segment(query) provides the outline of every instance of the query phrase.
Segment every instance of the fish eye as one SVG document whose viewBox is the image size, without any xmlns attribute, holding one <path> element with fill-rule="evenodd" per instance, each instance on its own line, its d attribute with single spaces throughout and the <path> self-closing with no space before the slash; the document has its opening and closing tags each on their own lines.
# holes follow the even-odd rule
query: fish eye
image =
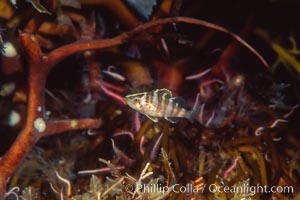
<svg viewBox="0 0 300 200">
<path fill-rule="evenodd" d="M 135 103 L 139 102 L 138 101 L 138 98 L 134 98 L 133 101 Z"/>
</svg>

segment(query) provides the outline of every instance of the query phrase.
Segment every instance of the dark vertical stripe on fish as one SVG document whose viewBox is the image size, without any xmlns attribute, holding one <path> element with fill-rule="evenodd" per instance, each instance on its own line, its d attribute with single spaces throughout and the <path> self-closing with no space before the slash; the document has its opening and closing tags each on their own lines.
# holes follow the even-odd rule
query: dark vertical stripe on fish
<svg viewBox="0 0 300 200">
<path fill-rule="evenodd" d="M 166 115 L 166 111 L 168 106 L 168 100 L 167 102 L 168 98 L 167 100 L 165 96 L 168 95 L 166 93 L 162 95 L 162 108 L 161 109 L 162 113 L 162 117 L 164 117 Z"/>
<path fill-rule="evenodd" d="M 165 94 L 161 95 L 157 95 L 158 105 L 156 111 L 156 112 L 160 117 L 161 115 L 163 103 L 162 100 L 162 96 Z"/>
<path fill-rule="evenodd" d="M 170 115 L 170 114 L 173 108 L 173 100 L 172 99 L 168 99 L 168 104 L 166 110 L 164 118 L 165 117 L 171 116 Z"/>
<path fill-rule="evenodd" d="M 158 104 L 159 106 L 158 95 L 158 90 L 155 90 L 153 93 L 153 99 L 152 104 L 155 109 L 154 112 L 155 114 L 157 112 Z"/>
</svg>

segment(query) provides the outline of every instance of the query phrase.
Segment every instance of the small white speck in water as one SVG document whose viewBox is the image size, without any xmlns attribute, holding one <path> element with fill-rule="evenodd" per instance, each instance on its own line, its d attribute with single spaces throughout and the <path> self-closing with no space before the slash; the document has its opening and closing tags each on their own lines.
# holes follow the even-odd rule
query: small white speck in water
<svg viewBox="0 0 300 200">
<path fill-rule="evenodd" d="M 2 85 L 0 92 L 0 96 L 7 96 L 12 94 L 16 88 L 16 87 L 15 83 L 11 82 L 7 83 L 6 83 Z"/>
<path fill-rule="evenodd" d="M 90 51 L 85 51 L 84 54 L 86 56 L 91 56 L 92 54 L 92 52 Z"/>
<path fill-rule="evenodd" d="M 40 106 L 38 106 L 37 111 L 40 112 L 42 111 L 42 107 Z"/>
<path fill-rule="evenodd" d="M 16 49 L 13 45 L 13 44 L 9 42 L 5 42 L 3 46 L 4 50 L 5 48 L 5 53 L 4 51 L 3 56 L 8 57 L 14 57 L 18 55 L 16 54 L 18 54 Z"/>
<path fill-rule="evenodd" d="M 45 131 L 46 127 L 46 125 L 45 121 L 41 118 L 37 118 L 34 122 L 34 126 L 36 130 L 39 130 L 37 131 L 41 132 Z"/>
<path fill-rule="evenodd" d="M 21 118 L 19 113 L 14 110 L 12 110 L 9 115 L 8 124 L 8 125 L 12 127 L 16 125 L 20 122 Z"/>
<path fill-rule="evenodd" d="M 48 110 L 47 110 L 45 114 L 46 114 L 47 118 L 48 117 L 50 116 L 52 112 Z"/>
</svg>

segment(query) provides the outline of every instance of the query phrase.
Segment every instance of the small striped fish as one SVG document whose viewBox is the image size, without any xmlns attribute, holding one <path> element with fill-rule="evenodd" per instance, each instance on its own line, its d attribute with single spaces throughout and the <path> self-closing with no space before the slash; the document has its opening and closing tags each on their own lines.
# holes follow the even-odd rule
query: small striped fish
<svg viewBox="0 0 300 200">
<path fill-rule="evenodd" d="M 135 110 L 145 115 L 153 121 L 158 123 L 158 118 L 163 118 L 175 124 L 178 120 L 178 118 L 186 118 L 192 121 L 192 113 L 194 112 L 188 110 L 184 108 L 184 101 L 180 98 L 172 97 L 172 92 L 167 89 L 158 89 L 146 92 L 128 95 L 124 98 L 128 105 Z"/>
</svg>

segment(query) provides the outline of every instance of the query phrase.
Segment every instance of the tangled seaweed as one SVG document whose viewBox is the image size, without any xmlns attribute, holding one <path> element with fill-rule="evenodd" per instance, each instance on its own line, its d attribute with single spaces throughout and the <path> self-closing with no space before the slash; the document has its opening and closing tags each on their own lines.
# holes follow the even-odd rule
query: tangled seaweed
<svg viewBox="0 0 300 200">
<path fill-rule="evenodd" d="M 136 4 L 132 1 L 85 1 L 49 0 L 21 2 L 9 1 L 0 2 L 0 8 L 6 8 L 0 14 L 1 75 L 0 84 L 1 148 L 0 171 L 0 195 L 4 199 L 186 199 L 289 199 L 299 195 L 300 153 L 299 123 L 299 72 L 297 38 L 290 36 L 290 46 L 284 41 L 278 40 L 257 22 L 243 18 L 237 34 L 222 26 L 193 17 L 194 10 L 190 5 L 197 2 L 171 1 L 147 2 L 147 8 L 137 9 L 145 4 Z M 165 87 L 185 100 L 187 108 L 197 110 L 193 124 L 185 118 L 174 123 L 161 119 L 155 123 L 143 115 L 128 107 L 124 97 L 129 94 L 149 91 Z M 236 188 L 264 187 L 265 191 L 212 191 L 210 186 Z M 247 35 L 259 51 L 243 39 Z M 266 192 L 275 187 L 282 188 L 281 192 Z M 275 55 L 269 55 L 269 51 L 274 51 Z M 194 188 L 190 192 L 183 188 Z"/>
</svg>

